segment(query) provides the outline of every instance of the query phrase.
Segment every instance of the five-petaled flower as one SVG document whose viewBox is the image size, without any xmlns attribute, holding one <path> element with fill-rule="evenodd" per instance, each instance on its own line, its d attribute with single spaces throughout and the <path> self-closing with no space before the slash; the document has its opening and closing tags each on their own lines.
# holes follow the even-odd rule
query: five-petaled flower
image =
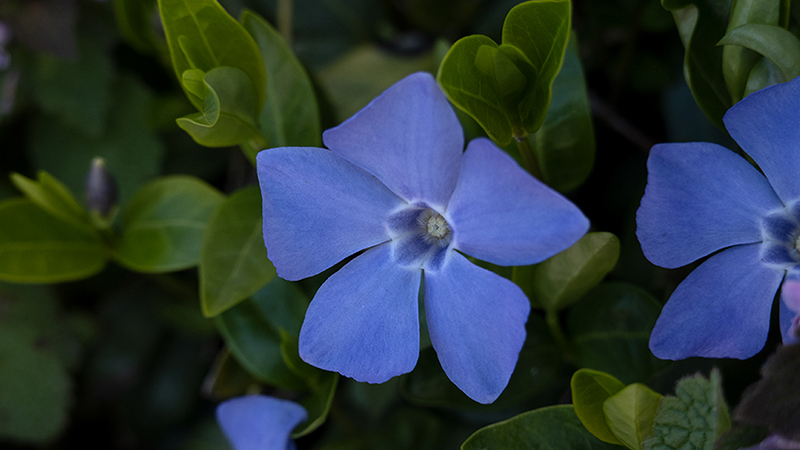
<svg viewBox="0 0 800 450">
<path fill-rule="evenodd" d="M 307 411 L 300 405 L 288 400 L 284 400 L 262 395 L 248 395 L 229 399 L 219 404 L 216 410 L 217 421 L 234 449 L 239 450 L 292 450 L 296 448 L 291 436 L 292 429 L 307 419 Z"/>
<path fill-rule="evenodd" d="M 470 262 L 463 254 L 500 265 L 524 265 L 537 263 L 569 247 L 587 231 L 589 221 L 573 204 L 528 174 L 488 139 L 474 139 L 463 153 L 463 132 L 453 111 L 431 75 L 419 72 L 400 81 L 347 121 L 323 134 L 324 148 L 276 148 L 257 154 L 257 168 L 263 198 L 264 238 L 268 253 L 280 277 L 294 281 L 314 275 L 365 249 L 322 284 L 308 308 L 299 338 L 299 356 L 309 364 L 366 382 L 379 383 L 412 370 L 418 359 L 420 342 L 418 295 L 422 283 L 425 315 L 432 344 L 447 376 L 472 399 L 484 403 L 493 402 L 507 385 L 525 338 L 525 326 L 530 306 L 523 292 L 512 282 Z"/>
<path fill-rule="evenodd" d="M 731 108 L 724 117 L 726 127 L 733 138 L 760 168 L 763 175 L 743 158 L 723 147 L 708 143 L 663 144 L 654 146 L 648 160 L 648 183 L 637 214 L 637 234 L 646 257 L 659 266 L 677 268 L 715 252 L 678 286 L 663 309 L 651 335 L 650 348 L 656 356 L 666 359 L 679 359 L 693 356 L 747 358 L 758 352 L 766 342 L 773 299 L 783 280 L 800 276 L 800 107 L 800 83 L 799 79 L 767 88 L 750 95 Z M 785 335 L 795 314 L 780 301 L 781 328 Z"/>
</svg>

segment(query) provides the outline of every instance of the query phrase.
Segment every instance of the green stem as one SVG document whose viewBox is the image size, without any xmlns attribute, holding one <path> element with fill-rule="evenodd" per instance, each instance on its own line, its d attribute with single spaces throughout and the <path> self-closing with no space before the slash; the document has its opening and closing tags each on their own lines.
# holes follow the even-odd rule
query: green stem
<svg viewBox="0 0 800 450">
<path fill-rule="evenodd" d="M 292 43 L 292 26 L 293 4 L 293 0 L 278 0 L 277 5 L 277 20 L 278 30 L 288 46 L 291 47 Z"/>
<path fill-rule="evenodd" d="M 528 135 L 520 137 L 515 136 L 515 140 L 526 170 L 537 179 L 542 180 L 542 174 L 535 154 L 528 139 Z"/>
<path fill-rule="evenodd" d="M 561 352 L 565 357 L 570 354 L 569 347 L 566 339 L 560 324 L 557 312 L 548 310 L 546 313 L 546 323 Z"/>
</svg>

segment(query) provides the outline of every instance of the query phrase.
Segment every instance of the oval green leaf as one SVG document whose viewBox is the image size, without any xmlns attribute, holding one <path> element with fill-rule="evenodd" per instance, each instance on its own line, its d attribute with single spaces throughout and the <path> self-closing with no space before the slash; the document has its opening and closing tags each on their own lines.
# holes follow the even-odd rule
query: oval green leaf
<svg viewBox="0 0 800 450">
<path fill-rule="evenodd" d="M 89 218 L 86 211 L 75 199 L 71 191 L 61 182 L 45 171 L 40 171 L 37 176 L 38 180 L 34 180 L 17 173 L 11 173 L 11 181 L 27 198 L 49 213 L 64 220 L 72 222 L 79 226 L 89 225 Z"/>
<path fill-rule="evenodd" d="M 784 77 L 784 82 L 800 76 L 800 40 L 786 29 L 773 25 L 754 23 L 749 23 L 731 30 L 718 42 L 722 45 L 738 45 L 754 51 L 769 59 L 780 69 Z"/>
<path fill-rule="evenodd" d="M 571 405 L 558 405 L 538 409 L 517 416 L 505 421 L 490 425 L 479 430 L 463 443 L 462 450 L 526 449 L 549 450 L 599 450 L 614 449 L 619 447 L 601 441 L 591 435 L 581 423 Z"/>
<path fill-rule="evenodd" d="M 188 268 L 198 264 L 204 232 L 210 218 L 224 198 L 217 190 L 197 178 L 186 176 L 170 176 L 158 179 L 148 184 L 136 193 L 121 214 L 121 235 L 115 249 L 114 258 L 121 264 L 133 270 L 152 273 L 174 271 Z"/>
<path fill-rule="evenodd" d="M 589 369 L 579 369 L 573 376 L 571 380 L 571 388 L 574 408 L 577 416 L 589 432 L 601 440 L 613 444 L 620 444 L 620 442 L 608 426 L 603 409 L 604 402 L 612 396 L 624 389 L 625 385 L 614 377 L 606 373 Z"/>
<path fill-rule="evenodd" d="M 98 234 L 87 226 L 77 226 L 72 222 L 67 222 L 48 213 L 31 200 L 17 198 L 0 202 L 0 280 L 22 283 L 52 283 L 82 279 L 98 273 L 105 267 L 107 260 L 106 248 Z"/>
<path fill-rule="evenodd" d="M 662 396 L 641 383 L 636 383 L 630 385 L 608 398 L 602 405 L 602 411 L 609 429 L 619 441 L 631 450 L 642 450 L 644 441 L 652 434 L 654 421 Z"/>
<path fill-rule="evenodd" d="M 207 317 L 212 317 L 217 315 L 252 295 L 272 280 L 277 272 L 268 258 L 262 235 L 261 196 L 258 187 L 248 187 L 234 193 L 222 203 L 211 218 L 203 238 L 199 267 L 200 297 L 203 314 Z"/>
</svg>

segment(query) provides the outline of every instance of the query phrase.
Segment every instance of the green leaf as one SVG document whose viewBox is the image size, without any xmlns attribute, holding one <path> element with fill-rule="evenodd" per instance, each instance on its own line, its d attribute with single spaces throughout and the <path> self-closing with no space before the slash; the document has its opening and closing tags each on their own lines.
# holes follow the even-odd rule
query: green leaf
<svg viewBox="0 0 800 450">
<path fill-rule="evenodd" d="M 114 177 L 117 183 L 120 204 L 125 204 L 142 185 L 159 174 L 164 149 L 161 141 L 155 132 L 148 127 L 147 118 L 150 113 L 152 94 L 141 82 L 132 77 L 123 76 L 113 83 L 113 101 L 107 117 L 108 125 L 100 137 L 88 137 L 74 130 L 52 116 L 43 116 L 34 121 L 29 136 L 31 140 L 30 148 L 33 166 L 45 171 L 61 181 L 80 198 L 85 189 L 86 176 L 95 157 L 103 158 L 109 171 Z"/>
<path fill-rule="evenodd" d="M 744 92 L 744 97 L 750 94 L 766 87 L 784 82 L 785 80 L 784 76 L 780 69 L 770 60 L 762 57 L 755 65 L 750 73 Z"/>
<path fill-rule="evenodd" d="M 676 396 L 667 396 L 662 399 L 661 406 L 655 418 L 652 437 L 644 442 L 644 450 L 713 450 L 715 440 L 724 432 L 730 428 L 730 419 L 727 406 L 722 396 L 720 376 L 718 370 L 713 370 L 709 380 L 700 375 L 684 378 L 677 383 Z"/>
<path fill-rule="evenodd" d="M 725 33 L 729 12 L 724 9 L 717 11 L 706 0 L 662 0 L 662 6 L 672 13 L 685 49 L 684 64 L 684 76 L 696 102 L 710 120 L 718 127 L 723 129 L 722 116 L 732 104 L 730 95 L 722 71 L 722 48 L 716 45 Z"/>
<path fill-rule="evenodd" d="M 559 311 L 578 300 L 601 281 L 615 265 L 619 257 L 619 241 L 613 234 L 605 232 L 592 232 L 585 235 L 568 249 L 535 266 L 526 274 L 527 270 L 523 269 L 516 271 L 514 281 L 520 283 L 537 306 L 548 311 Z"/>
<path fill-rule="evenodd" d="M 202 76 L 202 85 L 199 79 L 202 72 L 196 69 L 187 70 L 183 75 L 182 80 L 188 91 L 204 99 L 202 111 L 177 119 L 177 124 L 190 135 L 198 144 L 210 147 L 221 147 L 237 145 L 252 139 L 259 139 L 261 135 L 255 122 L 257 111 L 252 83 L 245 72 L 233 67 L 217 67 Z"/>
<path fill-rule="evenodd" d="M 506 18 L 503 27 L 502 42 L 519 48 L 533 66 L 536 74 L 530 94 L 526 95 L 519 105 L 519 110 L 524 128 L 529 134 L 537 131 L 545 119 L 551 99 L 551 86 L 562 65 L 571 29 L 571 2 L 567 0 L 535 0 L 522 3 L 511 9 Z"/>
<path fill-rule="evenodd" d="M 520 352 L 516 367 L 506 388 L 496 401 L 490 405 L 482 405 L 475 402 L 454 385 L 443 371 L 433 348 L 429 347 L 422 349 L 415 370 L 403 379 L 402 394 L 413 403 L 429 407 L 443 407 L 481 410 L 507 408 L 529 399 L 548 388 L 560 376 L 562 360 L 559 350 L 547 331 L 547 326 L 540 315 L 530 315 L 527 327 L 528 333 L 524 346 Z"/>
<path fill-rule="evenodd" d="M 220 400 L 234 397 L 244 395 L 257 389 L 258 381 L 240 365 L 232 355 L 229 348 L 222 348 L 218 354 L 210 370 L 203 387 L 203 394 L 216 400 Z"/>
<path fill-rule="evenodd" d="M 629 385 L 609 398 L 602 404 L 602 410 L 609 428 L 616 438 L 631 450 L 641 450 L 644 440 L 652 434 L 653 425 L 660 401 L 663 396 L 653 391 L 643 384 L 636 383 Z"/>
<path fill-rule="evenodd" d="M 608 426 L 603 408 L 605 401 L 625 388 L 625 385 L 614 377 L 606 373 L 589 369 L 580 369 L 573 374 L 571 381 L 571 387 L 573 403 L 576 415 L 589 432 L 604 442 L 615 444 L 621 443 Z"/>
<path fill-rule="evenodd" d="M 157 0 L 114 0 L 114 8 L 117 27 L 122 35 L 133 48 L 144 53 L 156 53 L 160 56 L 165 54 L 169 58 L 168 49 L 163 37 L 157 34 L 152 19 L 157 10 Z"/>
<path fill-rule="evenodd" d="M 211 218 L 203 238 L 199 267 L 200 298 L 203 314 L 207 317 L 213 317 L 242 301 L 256 292 L 272 280 L 276 273 L 272 263 L 268 260 L 262 234 L 261 197 L 258 187 L 248 187 L 234 193 L 222 203 Z"/>
<path fill-rule="evenodd" d="M 569 310 L 566 322 L 567 333 L 571 337 L 576 365 L 608 372 L 626 383 L 648 380 L 659 363 L 651 353 L 648 346 L 650 333 L 660 313 L 661 306 L 649 293 L 633 285 L 617 282 L 608 282 L 600 285 L 586 295 Z"/>
<path fill-rule="evenodd" d="M 159 10 L 176 74 L 191 102 L 201 111 L 204 107 L 204 99 L 190 92 L 182 82 L 184 72 L 191 69 L 198 69 L 207 73 L 218 67 L 226 66 L 239 69 L 244 72 L 255 90 L 254 102 L 258 111 L 263 104 L 266 96 L 266 75 L 259 51 L 253 39 L 242 26 L 225 11 L 216 0 L 158 0 Z"/>
<path fill-rule="evenodd" d="M 105 267 L 107 259 L 105 248 L 101 239 L 91 228 L 64 221 L 48 213 L 32 201 L 25 199 L 10 199 L 0 202 L 0 280 L 22 283 L 53 283 L 87 278 L 99 272 Z"/>
<path fill-rule="evenodd" d="M 761 58 L 758 54 L 746 48 L 736 45 L 726 45 L 723 49 L 722 62 L 723 75 L 733 102 L 736 103 L 744 97 L 746 85 L 753 68 Z M 733 2 L 726 33 L 740 26 L 750 23 L 758 23 L 770 25 L 778 25 L 780 13 L 780 6 L 781 0 L 737 0 Z"/>
<path fill-rule="evenodd" d="M 311 393 L 300 401 L 300 404 L 304 406 L 309 415 L 307 421 L 299 425 L 292 434 L 292 438 L 296 439 L 309 434 L 324 424 L 331 407 L 338 383 L 339 377 L 339 373 L 325 372 L 319 378 L 318 382 L 312 386 Z"/>
<path fill-rule="evenodd" d="M 738 45 L 754 51 L 769 59 L 780 69 L 785 81 L 791 80 L 800 75 L 800 40 L 787 30 L 774 25 L 750 23 L 730 30 L 720 41 L 720 45 Z"/>
<path fill-rule="evenodd" d="M 484 427 L 476 432 L 462 444 L 462 450 L 526 449 L 549 450 L 595 450 L 614 449 L 620 447 L 602 442 L 593 436 L 583 427 L 571 405 L 559 405 L 542 408 L 521 414 L 508 420 Z"/>
<path fill-rule="evenodd" d="M 57 116 L 72 128 L 89 137 L 97 138 L 102 135 L 108 125 L 107 116 L 111 106 L 114 71 L 108 50 L 102 43 L 92 39 L 84 38 L 78 40 L 78 51 L 77 58 L 70 60 L 55 57 L 46 53 L 37 53 L 32 80 L 34 87 L 31 91 L 42 108 L 49 113 Z"/>
<path fill-rule="evenodd" d="M 133 270 L 156 273 L 186 269 L 199 263 L 203 235 L 211 216 L 224 199 L 217 190 L 197 178 L 185 176 L 170 176 L 158 179 L 144 186 L 134 197 L 122 212 L 120 225 L 121 235 L 115 249 L 114 257 L 121 264 Z"/>
<path fill-rule="evenodd" d="M 49 213 L 63 220 L 72 222 L 80 226 L 89 224 L 89 219 L 86 211 L 76 200 L 68 188 L 62 183 L 44 171 L 39 171 L 37 182 L 17 173 L 11 173 L 11 181 L 27 198 Z"/>
<path fill-rule="evenodd" d="M 590 107 L 584 74 L 580 61 L 576 36 L 571 34 L 562 66 L 552 85 L 552 100 L 543 124 L 539 130 L 528 137 L 542 174 L 542 181 L 551 187 L 562 192 L 572 191 L 581 185 L 588 177 L 594 165 L 595 149 L 595 140 Z"/>
<path fill-rule="evenodd" d="M 254 39 L 260 51 L 267 75 L 266 82 L 267 97 L 258 119 L 259 128 L 267 143 L 266 148 L 285 146 L 299 146 L 318 147 L 321 143 L 320 116 L 314 89 L 310 79 L 302 65 L 280 35 L 261 17 L 247 10 L 241 17 L 242 24 Z"/>
<path fill-rule="evenodd" d="M 285 389 L 302 390 L 306 389 L 306 383 L 287 366 L 282 355 L 282 338 L 280 330 L 284 330 L 293 336 L 297 337 L 309 300 L 296 285 L 276 277 L 257 293 L 252 300 L 247 300 L 213 318 L 223 338 L 237 360 L 246 370 L 262 382 Z"/>
</svg>

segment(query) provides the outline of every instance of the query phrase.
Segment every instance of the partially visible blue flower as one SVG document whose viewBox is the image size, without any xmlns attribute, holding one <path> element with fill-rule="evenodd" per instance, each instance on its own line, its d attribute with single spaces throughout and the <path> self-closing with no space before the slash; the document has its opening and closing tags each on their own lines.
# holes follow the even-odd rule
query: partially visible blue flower
<svg viewBox="0 0 800 450">
<path fill-rule="evenodd" d="M 294 281 L 314 275 L 363 250 L 323 284 L 309 306 L 299 337 L 299 355 L 309 364 L 366 382 L 379 383 L 412 370 L 417 362 L 420 344 L 418 297 L 421 285 L 430 339 L 447 376 L 472 399 L 484 403 L 492 403 L 507 385 L 525 338 L 525 326 L 530 306 L 523 292 L 508 280 L 471 263 L 464 254 L 499 265 L 523 265 L 537 263 L 569 247 L 587 231 L 588 221 L 573 204 L 528 174 L 488 139 L 474 139 L 463 153 L 463 132 L 453 111 L 431 75 L 419 72 L 400 81 L 351 118 L 322 135 L 327 148 L 280 148 L 261 151 L 256 160 L 263 200 L 264 238 L 268 253 L 280 277 Z"/>
<path fill-rule="evenodd" d="M 776 434 L 772 434 L 763 441 L 757 445 L 741 449 L 742 450 L 800 450 L 800 442 L 788 439 Z"/>
<path fill-rule="evenodd" d="M 227 400 L 219 404 L 216 410 L 217 421 L 231 444 L 234 450 L 292 450 L 296 448 L 291 436 L 292 429 L 307 419 L 307 412 L 301 405 L 288 400 L 284 400 L 262 395 L 248 395 Z"/>
<path fill-rule="evenodd" d="M 679 285 L 666 304 L 652 332 L 649 346 L 655 355 L 664 359 L 679 359 L 693 356 L 747 358 L 758 352 L 766 342 L 773 299 L 783 280 L 800 276 L 800 132 L 800 82 L 799 78 L 790 82 L 766 88 L 747 97 L 730 109 L 724 117 L 726 128 L 739 145 L 758 165 L 760 172 L 743 158 L 721 146 L 708 143 L 663 144 L 654 146 L 648 160 L 648 183 L 637 214 L 637 234 L 645 255 L 651 262 L 666 268 L 677 268 L 713 253 Z M 780 311 L 783 324 L 795 317 L 782 301 Z"/>
<path fill-rule="evenodd" d="M 786 280 L 781 289 L 781 298 L 782 302 L 781 307 L 781 330 L 786 344 L 797 344 L 800 340 L 800 281 L 794 280 Z"/>
</svg>

